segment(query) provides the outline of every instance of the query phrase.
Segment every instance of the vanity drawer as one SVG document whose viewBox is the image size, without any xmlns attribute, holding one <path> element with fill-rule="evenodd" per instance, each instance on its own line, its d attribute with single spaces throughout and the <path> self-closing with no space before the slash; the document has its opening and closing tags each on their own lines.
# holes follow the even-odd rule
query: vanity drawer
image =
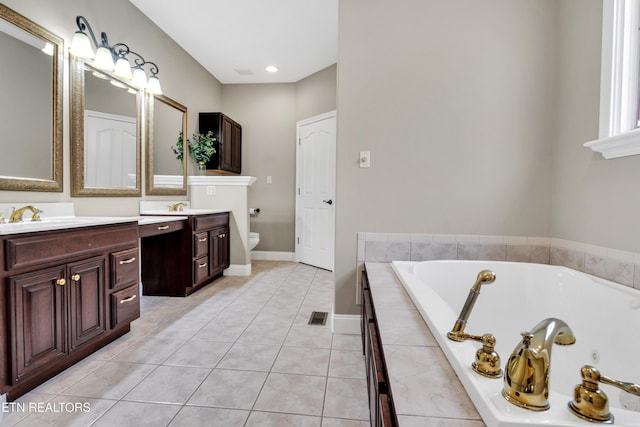
<svg viewBox="0 0 640 427">
<path fill-rule="evenodd" d="M 139 265 L 138 248 L 131 248 L 110 254 L 111 266 L 111 273 L 110 288 L 116 289 L 134 284 L 137 284 L 139 277 Z"/>
<path fill-rule="evenodd" d="M 139 287 L 137 283 L 134 285 L 111 294 L 111 300 L 112 328 L 114 328 L 121 324 L 130 322 L 140 317 L 140 310 Z"/>
<path fill-rule="evenodd" d="M 29 233 L 25 236 L 11 236 L 5 240 L 6 270 L 13 270 L 57 262 L 75 257 L 85 257 L 91 254 L 106 250 L 116 244 L 130 243 L 137 246 L 138 236 L 138 223 L 123 223 L 125 224 L 97 226 L 89 228 L 85 227 L 73 230 L 53 231 L 45 231 L 34 233 Z"/>
<path fill-rule="evenodd" d="M 209 261 L 207 256 L 204 256 L 194 260 L 193 264 L 194 278 L 194 283 L 198 283 L 205 279 L 209 276 Z"/>
<path fill-rule="evenodd" d="M 218 214 L 204 215 L 199 215 L 194 217 L 194 230 L 198 231 L 199 230 L 209 229 L 217 227 L 228 226 L 229 222 L 229 213 L 222 213 Z"/>
<path fill-rule="evenodd" d="M 184 229 L 186 221 L 182 220 L 180 221 L 174 221 L 143 225 L 139 226 L 139 233 L 141 238 L 162 234 L 169 233 L 180 230 Z"/>
<path fill-rule="evenodd" d="M 193 234 L 194 253 L 194 257 L 202 256 L 208 254 L 209 242 L 209 232 L 201 232 Z"/>
</svg>

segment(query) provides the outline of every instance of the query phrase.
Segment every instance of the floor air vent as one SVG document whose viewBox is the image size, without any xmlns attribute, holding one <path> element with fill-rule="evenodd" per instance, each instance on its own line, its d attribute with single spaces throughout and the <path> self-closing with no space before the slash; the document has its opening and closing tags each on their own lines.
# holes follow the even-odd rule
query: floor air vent
<svg viewBox="0 0 640 427">
<path fill-rule="evenodd" d="M 327 312 L 321 312 L 313 311 L 309 319 L 308 324 L 311 325 L 325 325 L 328 314 Z"/>
</svg>

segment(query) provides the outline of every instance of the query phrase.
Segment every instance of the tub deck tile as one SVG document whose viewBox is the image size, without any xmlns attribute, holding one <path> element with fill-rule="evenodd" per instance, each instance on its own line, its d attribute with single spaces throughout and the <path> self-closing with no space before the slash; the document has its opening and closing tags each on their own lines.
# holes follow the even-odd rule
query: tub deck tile
<svg viewBox="0 0 640 427">
<path fill-rule="evenodd" d="M 428 346 L 434 347 L 438 347 L 437 342 L 430 331 L 417 310 L 413 309 L 378 309 L 376 311 L 382 344 L 397 345 Z"/>
<path fill-rule="evenodd" d="M 435 347 L 423 347 L 384 345 L 384 352 L 396 410 L 398 415 L 416 415 L 438 417 L 457 417 L 465 419 L 481 419 L 470 399 L 464 390 L 441 350 Z"/>
<path fill-rule="evenodd" d="M 405 427 L 435 426 L 440 427 L 481 427 L 485 425 L 476 409 L 426 324 L 395 274 L 390 264 L 365 262 L 378 322 L 379 331 L 388 372 L 389 381 L 400 426 Z"/>
</svg>

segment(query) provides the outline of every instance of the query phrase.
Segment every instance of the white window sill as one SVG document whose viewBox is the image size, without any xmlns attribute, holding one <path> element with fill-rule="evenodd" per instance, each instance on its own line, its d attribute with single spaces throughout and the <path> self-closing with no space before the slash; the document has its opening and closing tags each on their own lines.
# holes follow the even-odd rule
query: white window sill
<svg viewBox="0 0 640 427">
<path fill-rule="evenodd" d="M 585 143 L 584 146 L 592 149 L 593 151 L 601 153 L 605 159 L 610 159 L 635 155 L 640 154 L 640 129 L 634 129 L 634 130 L 618 135 L 602 138 Z"/>
</svg>

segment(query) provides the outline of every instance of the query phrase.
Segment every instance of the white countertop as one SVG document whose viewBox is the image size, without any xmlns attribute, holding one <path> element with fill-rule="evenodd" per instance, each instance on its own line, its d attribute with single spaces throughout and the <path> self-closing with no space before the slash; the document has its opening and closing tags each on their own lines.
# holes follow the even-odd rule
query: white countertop
<svg viewBox="0 0 640 427">
<path fill-rule="evenodd" d="M 57 230 L 96 226 L 114 224 L 132 222 L 137 222 L 139 217 L 86 217 L 64 216 L 57 216 L 59 217 L 44 218 L 40 221 L 32 221 L 26 218 L 23 222 L 15 223 L 6 223 L 0 224 L 0 235 L 18 234 L 34 232 Z"/>
<path fill-rule="evenodd" d="M 230 212 L 230 209 L 196 209 L 186 208 L 181 211 L 156 210 L 149 210 L 141 211 L 140 214 L 144 216 L 148 215 L 163 216 L 188 216 L 201 215 L 221 213 Z"/>
</svg>

